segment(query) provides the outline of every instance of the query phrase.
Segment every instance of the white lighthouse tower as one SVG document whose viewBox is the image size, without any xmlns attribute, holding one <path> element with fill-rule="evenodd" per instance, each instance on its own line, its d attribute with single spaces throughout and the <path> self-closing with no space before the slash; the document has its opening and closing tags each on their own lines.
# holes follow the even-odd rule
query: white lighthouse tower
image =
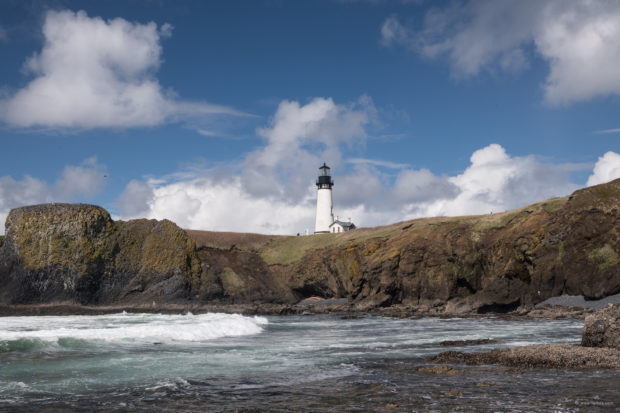
<svg viewBox="0 0 620 413">
<path fill-rule="evenodd" d="M 325 163 L 319 168 L 320 173 L 316 183 L 317 187 L 317 203 L 316 216 L 315 233 L 330 233 L 330 227 L 334 221 L 332 198 L 332 187 L 334 183 L 331 178 L 330 173 L 330 168 Z"/>
</svg>

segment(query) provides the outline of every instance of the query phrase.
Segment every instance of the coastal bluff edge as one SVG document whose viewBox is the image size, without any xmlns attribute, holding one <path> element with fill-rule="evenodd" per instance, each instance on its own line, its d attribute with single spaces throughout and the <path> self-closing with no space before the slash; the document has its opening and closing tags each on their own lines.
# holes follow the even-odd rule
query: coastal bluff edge
<svg viewBox="0 0 620 413">
<path fill-rule="evenodd" d="M 6 218 L 6 235 L 0 238 L 0 305 L 3 309 L 58 305 L 68 308 L 132 308 L 146 310 L 211 309 L 228 307 L 243 312 L 287 313 L 307 311 L 363 311 L 399 309 L 407 313 L 458 315 L 519 312 L 558 295 L 578 295 L 594 300 L 620 293 L 620 179 L 599 185 L 582 189 L 565 198 L 555 198 L 511 211 L 488 215 L 418 219 L 375 228 L 360 228 L 346 233 L 305 236 L 281 236 L 184 230 L 172 222 L 142 219 L 115 222 L 102 207 L 83 204 L 44 204 L 13 209 Z M 310 298 L 329 305 L 299 305 Z"/>
</svg>

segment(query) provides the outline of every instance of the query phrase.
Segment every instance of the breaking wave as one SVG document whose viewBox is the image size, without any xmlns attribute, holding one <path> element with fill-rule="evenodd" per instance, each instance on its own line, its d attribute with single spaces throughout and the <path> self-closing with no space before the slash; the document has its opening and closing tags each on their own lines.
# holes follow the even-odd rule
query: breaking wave
<svg viewBox="0 0 620 413">
<path fill-rule="evenodd" d="M 117 342 L 136 343 L 149 342 L 170 344 L 189 342 L 201 342 L 226 337 L 252 335 L 261 333 L 268 322 L 264 317 L 249 317 L 236 314 L 227 314 L 213 313 L 198 315 L 174 315 L 128 314 L 125 313 L 107 316 L 41 317 L 7 317 L 0 321 L 0 353 L 33 351 L 51 345 L 70 349 L 87 347 L 93 342 Z"/>
</svg>

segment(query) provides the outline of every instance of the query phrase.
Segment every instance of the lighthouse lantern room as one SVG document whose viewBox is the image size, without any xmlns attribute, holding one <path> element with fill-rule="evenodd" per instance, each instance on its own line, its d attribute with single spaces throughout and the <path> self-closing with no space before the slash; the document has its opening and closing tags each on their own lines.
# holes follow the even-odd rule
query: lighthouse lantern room
<svg viewBox="0 0 620 413">
<path fill-rule="evenodd" d="M 325 163 L 319 168 L 320 172 L 316 183 L 317 187 L 317 205 L 316 216 L 315 233 L 330 233 L 330 227 L 334 221 L 332 197 L 332 188 L 334 184 L 330 174 L 330 168 Z"/>
</svg>

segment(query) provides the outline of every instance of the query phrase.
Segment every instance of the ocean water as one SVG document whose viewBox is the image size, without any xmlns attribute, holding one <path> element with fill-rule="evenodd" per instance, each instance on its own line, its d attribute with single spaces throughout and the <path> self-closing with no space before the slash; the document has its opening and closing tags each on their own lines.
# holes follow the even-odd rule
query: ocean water
<svg viewBox="0 0 620 413">
<path fill-rule="evenodd" d="M 579 342 L 583 323 L 575 320 L 539 320 L 509 321 L 496 318 L 470 319 L 398 319 L 375 316 L 344 317 L 335 315 L 280 316 L 272 317 L 219 314 L 185 315 L 123 314 L 99 316 L 0 317 L 0 411 L 334 411 L 421 411 L 444 412 L 459 411 L 520 412 L 540 411 L 569 412 L 617 411 L 620 406 L 620 375 L 614 371 L 580 371 L 535 369 L 521 370 L 498 366 L 454 366 L 458 371 L 452 375 L 433 375 L 419 369 L 432 365 L 424 359 L 445 350 L 478 351 L 530 344 Z M 441 341 L 491 339 L 496 343 L 462 347 L 441 347 Z"/>
</svg>

